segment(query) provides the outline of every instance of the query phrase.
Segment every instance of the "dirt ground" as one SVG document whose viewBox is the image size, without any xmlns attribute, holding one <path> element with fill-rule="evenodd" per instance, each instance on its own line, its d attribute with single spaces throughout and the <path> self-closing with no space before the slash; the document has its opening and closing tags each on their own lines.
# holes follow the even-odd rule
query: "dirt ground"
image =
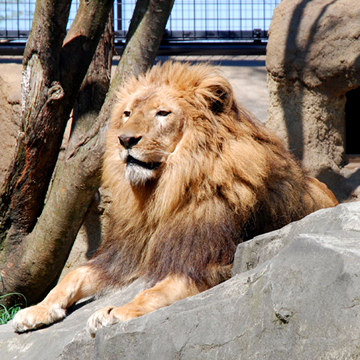
<svg viewBox="0 0 360 360">
<path fill-rule="evenodd" d="M 21 97 L 21 74 L 22 68 L 20 63 L 1 63 L 0 59 L 0 140 L 0 184 L 2 184 L 6 173 L 11 162 L 13 156 L 16 143 L 17 134 L 20 129 Z"/>
</svg>

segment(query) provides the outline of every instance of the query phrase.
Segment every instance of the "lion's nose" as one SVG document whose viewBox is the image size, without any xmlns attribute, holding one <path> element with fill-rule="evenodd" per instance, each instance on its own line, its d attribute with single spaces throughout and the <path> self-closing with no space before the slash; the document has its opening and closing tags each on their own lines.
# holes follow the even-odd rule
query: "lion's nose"
<svg viewBox="0 0 360 360">
<path fill-rule="evenodd" d="M 124 148 L 129 149 L 136 145 L 141 139 L 143 137 L 139 136 L 129 136 L 126 134 L 125 134 L 118 136 L 120 143 Z"/>
</svg>

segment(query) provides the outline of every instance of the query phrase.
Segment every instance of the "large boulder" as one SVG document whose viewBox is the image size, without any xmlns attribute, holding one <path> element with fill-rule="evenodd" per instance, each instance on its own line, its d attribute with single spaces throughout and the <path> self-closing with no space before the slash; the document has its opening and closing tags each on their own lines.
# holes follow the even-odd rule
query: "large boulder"
<svg viewBox="0 0 360 360">
<path fill-rule="evenodd" d="M 140 281 L 119 293 L 114 293 L 90 303 L 80 305 L 63 321 L 48 328 L 21 335 L 14 334 L 10 324 L 0 327 L 0 352 L 2 360 L 13 359 L 87 359 L 268 359 L 285 360 L 292 359 L 359 359 L 360 337 L 360 202 L 353 202 L 314 213 L 279 230 L 257 237 L 238 246 L 231 279 L 210 290 L 129 322 L 114 325 L 100 330 L 94 340 L 87 334 L 85 328 L 86 320 L 93 311 L 109 303 L 122 304 L 145 286 Z"/>
<path fill-rule="evenodd" d="M 280 137 L 284 139 L 297 158 L 301 160 L 304 166 L 313 175 L 327 183 L 340 200 L 346 200 L 355 190 L 355 196 L 359 191 L 360 173 L 350 173 L 342 168 L 346 163 L 346 139 L 350 136 L 345 131 L 345 106 L 347 102 L 347 94 L 360 86 L 360 9 L 358 0 L 283 0 L 275 10 L 269 33 L 266 64 L 268 73 L 269 105 L 267 126 L 275 131 Z"/>
</svg>

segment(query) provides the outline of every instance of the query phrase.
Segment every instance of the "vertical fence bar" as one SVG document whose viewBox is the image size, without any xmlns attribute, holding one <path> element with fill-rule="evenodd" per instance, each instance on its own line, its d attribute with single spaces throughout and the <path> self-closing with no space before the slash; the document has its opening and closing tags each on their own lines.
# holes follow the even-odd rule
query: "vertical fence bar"
<svg viewBox="0 0 360 360">
<path fill-rule="evenodd" d="M 196 24 L 195 20 L 196 16 L 195 17 L 196 11 L 196 7 L 195 0 L 193 0 L 193 26 L 194 36 L 194 40 L 198 39 L 197 38 L 196 29 Z"/>
<path fill-rule="evenodd" d="M 4 18 L 4 31 L 6 39 L 8 37 L 7 28 L 7 0 L 5 0 L 4 5 L 5 5 L 4 10 L 5 15 Z"/>
<path fill-rule="evenodd" d="M 205 5 L 205 9 L 204 20 L 205 25 L 204 30 L 205 28 L 205 34 L 207 34 L 207 10 L 208 12 L 207 7 L 207 1 L 205 0 L 205 4 L 203 5 Z M 205 36 L 206 38 L 206 35 Z"/>
<path fill-rule="evenodd" d="M 17 27 L 16 31 L 17 33 L 17 37 L 20 38 L 20 18 L 19 14 L 20 16 L 19 4 L 19 0 L 17 0 L 16 4 L 17 6 L 16 5 L 17 17 L 17 23 L 16 21 Z"/>
<path fill-rule="evenodd" d="M 228 38 L 231 38 L 230 31 L 230 23 L 231 19 L 230 6 L 230 0 L 228 0 L 228 6 L 227 4 L 228 8 L 227 10 L 228 16 L 228 25 L 227 23 L 228 27 L 227 25 L 228 34 Z"/>
<path fill-rule="evenodd" d="M 182 0 L 181 8 L 182 14 L 182 18 L 181 16 L 182 20 L 181 22 L 182 26 L 182 38 L 184 41 L 184 34 L 185 36 L 184 31 L 184 3 Z"/>
<path fill-rule="evenodd" d="M 117 23 L 118 31 L 121 31 L 122 29 L 122 1 L 118 1 L 116 2 L 117 10 Z"/>
</svg>

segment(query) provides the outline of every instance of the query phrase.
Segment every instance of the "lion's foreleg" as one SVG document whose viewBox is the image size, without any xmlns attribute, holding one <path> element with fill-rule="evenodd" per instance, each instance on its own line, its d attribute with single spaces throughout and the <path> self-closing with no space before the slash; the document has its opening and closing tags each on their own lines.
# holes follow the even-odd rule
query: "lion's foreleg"
<svg viewBox="0 0 360 360">
<path fill-rule="evenodd" d="M 172 304 L 175 302 L 196 294 L 199 293 L 198 288 L 186 278 L 177 276 L 169 276 L 169 277 L 155 285 L 154 287 L 141 292 L 129 303 L 119 308 L 116 308 L 111 311 L 111 315 L 117 319 L 117 320 L 124 321 L 138 317 L 158 309 Z"/>
<path fill-rule="evenodd" d="M 43 301 L 36 305 L 29 307 L 18 312 L 14 318 L 13 323 L 16 332 L 24 332 L 29 330 L 36 329 L 42 326 L 50 324 L 60 320 L 66 316 L 66 309 L 79 300 L 85 297 L 93 295 L 100 290 L 99 285 L 98 276 L 94 270 L 88 266 L 83 266 L 69 273 L 46 297 Z"/>
<path fill-rule="evenodd" d="M 130 302 L 121 307 L 117 307 L 109 306 L 94 313 L 88 320 L 88 330 L 93 337 L 97 329 L 119 321 L 126 321 L 149 313 L 160 308 L 173 304 L 175 302 L 196 294 L 200 292 L 197 286 L 188 279 L 184 277 L 176 276 L 170 276 L 157 284 L 153 287 L 141 292 Z"/>
</svg>

